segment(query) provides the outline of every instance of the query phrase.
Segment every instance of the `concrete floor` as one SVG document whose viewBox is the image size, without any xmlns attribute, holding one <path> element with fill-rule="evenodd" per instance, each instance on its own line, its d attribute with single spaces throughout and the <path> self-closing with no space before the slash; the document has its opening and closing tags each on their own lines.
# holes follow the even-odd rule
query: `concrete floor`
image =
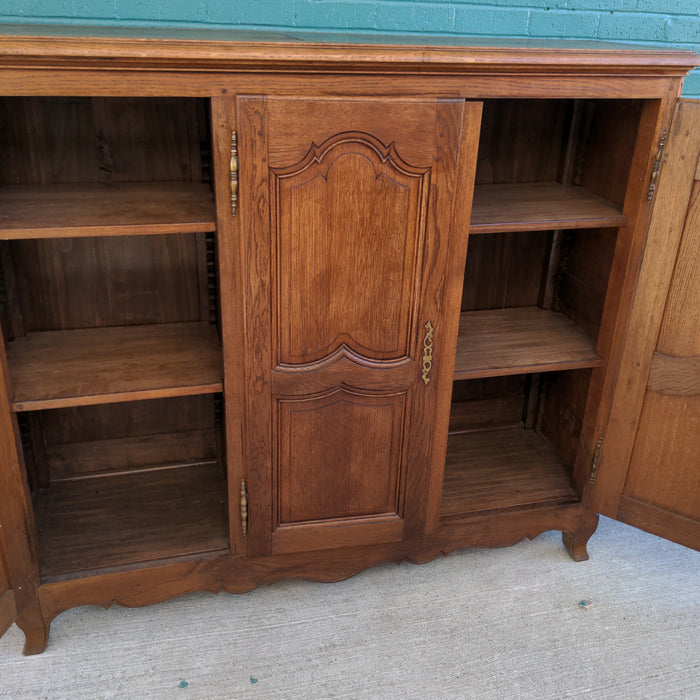
<svg viewBox="0 0 700 700">
<path fill-rule="evenodd" d="M 607 519 L 603 519 L 589 546 L 590 561 L 577 564 L 569 559 L 556 532 L 502 550 L 465 550 L 424 565 L 381 565 L 337 585 L 286 581 L 239 596 L 196 594 L 142 609 L 83 607 L 66 612 L 53 623 L 48 651 L 37 657 L 22 657 L 23 636 L 14 626 L 0 642 L 0 698 L 25 698 L 353 698 L 508 698 L 683 699 L 700 698 L 700 554 Z M 594 606 L 585 611 L 579 602 L 593 600 Z"/>
</svg>

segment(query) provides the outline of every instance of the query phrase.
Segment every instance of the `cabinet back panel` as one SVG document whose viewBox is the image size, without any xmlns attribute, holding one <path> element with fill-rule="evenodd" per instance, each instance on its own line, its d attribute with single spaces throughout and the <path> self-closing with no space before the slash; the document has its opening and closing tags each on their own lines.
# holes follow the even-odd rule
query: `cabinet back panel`
<svg viewBox="0 0 700 700">
<path fill-rule="evenodd" d="M 0 102 L 0 184 L 32 184 L 110 182 L 182 181 L 200 181 L 207 176 L 208 126 L 205 100 L 162 98 L 63 98 L 3 98 Z M 205 151 L 204 170 L 202 163 L 202 143 Z"/>
<path fill-rule="evenodd" d="M 195 396 L 40 411 L 32 429 L 42 434 L 34 437 L 34 443 L 39 439 L 45 446 L 45 457 L 50 481 L 88 475 L 182 463 L 192 461 L 217 459 L 215 396 L 211 395 Z"/>
<path fill-rule="evenodd" d="M 518 232 L 494 234 L 475 235 L 470 238 L 466 266 L 461 311 L 468 311 L 538 305 L 540 300 L 543 268 L 545 264 L 551 233 L 547 232 Z"/>
<path fill-rule="evenodd" d="M 155 323 L 169 323 L 205 320 L 200 299 L 201 253 L 196 235 L 173 235 L 29 240 L 11 242 L 11 255 L 17 286 L 18 305 L 26 332 Z"/>
<path fill-rule="evenodd" d="M 475 184 L 491 184 L 558 181 L 561 176 L 573 102 L 569 100 L 485 100 L 484 105 Z"/>
<path fill-rule="evenodd" d="M 617 229 L 592 229 L 565 233 L 562 263 L 556 293 L 557 307 L 591 337 L 596 338 L 600 326 L 617 236 Z"/>
<path fill-rule="evenodd" d="M 543 376 L 543 384 L 540 397 L 539 430 L 552 445 L 565 462 L 572 468 L 575 460 L 586 404 L 591 374 L 591 370 L 574 370 L 571 371 L 551 373 Z"/>
<path fill-rule="evenodd" d="M 589 190 L 619 205 L 623 205 L 639 126 L 643 103 L 638 100 L 600 100 L 595 102 L 589 132 L 582 148 L 580 159 L 581 178 L 574 184 L 580 184 Z"/>
<path fill-rule="evenodd" d="M 526 375 L 511 375 L 484 379 L 455 381 L 453 387 L 452 402 L 450 418 L 450 433 L 462 432 L 522 425 L 527 380 Z"/>
</svg>

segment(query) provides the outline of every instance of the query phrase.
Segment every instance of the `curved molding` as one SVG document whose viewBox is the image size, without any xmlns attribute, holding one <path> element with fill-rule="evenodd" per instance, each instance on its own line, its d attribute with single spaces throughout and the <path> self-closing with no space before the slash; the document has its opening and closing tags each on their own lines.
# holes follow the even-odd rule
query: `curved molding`
<svg viewBox="0 0 700 700">
<path fill-rule="evenodd" d="M 420 279 L 420 261 L 426 233 L 425 216 L 432 167 L 415 167 L 401 158 L 394 143 L 386 144 L 372 134 L 359 131 L 343 131 L 329 137 L 319 145 L 312 141 L 305 156 L 289 166 L 270 168 L 272 196 L 272 222 L 276 267 L 275 314 L 276 342 L 280 360 L 291 365 L 318 361 L 345 344 L 357 354 L 381 359 L 402 357 L 409 354 L 413 305 Z M 330 300 L 311 313 L 308 308 L 308 298 Z M 367 257 L 362 265 L 356 263 L 360 250 Z M 383 259 L 388 245 L 393 254 Z M 343 290 L 342 298 L 334 291 Z"/>
<path fill-rule="evenodd" d="M 330 355 L 320 360 L 301 365 L 280 364 L 272 370 L 272 391 L 277 397 L 304 394 L 323 393 L 341 387 L 373 392 L 392 391 L 392 393 L 405 391 L 415 382 L 417 370 L 415 360 L 406 357 L 395 360 L 373 360 L 358 353 L 344 343 Z"/>
<path fill-rule="evenodd" d="M 300 161 L 284 168 L 273 168 L 269 170 L 281 179 L 297 176 L 315 165 L 323 166 L 328 155 L 335 149 L 344 145 L 351 144 L 365 148 L 378 156 L 381 164 L 386 165 L 410 178 L 422 178 L 430 169 L 411 166 L 399 155 L 393 142 L 387 145 L 371 134 L 358 131 L 347 131 L 333 135 L 319 145 L 312 142 L 308 152 Z M 326 173 L 333 163 L 329 162 L 326 168 Z M 314 176 L 320 174 L 316 172 Z"/>
</svg>

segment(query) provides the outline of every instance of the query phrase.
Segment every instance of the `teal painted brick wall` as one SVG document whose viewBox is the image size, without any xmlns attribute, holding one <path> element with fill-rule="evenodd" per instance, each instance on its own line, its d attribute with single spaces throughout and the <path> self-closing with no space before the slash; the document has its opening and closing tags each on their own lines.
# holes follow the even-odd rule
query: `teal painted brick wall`
<svg viewBox="0 0 700 700">
<path fill-rule="evenodd" d="M 0 22 L 201 27 L 263 27 L 267 29 L 339 30 L 347 31 L 513 37 L 604 39 L 693 49 L 700 53 L 700 0 L 452 0 L 243 0 L 0 0 Z M 700 97 L 700 70 L 696 70 L 685 81 L 684 96 Z"/>
</svg>

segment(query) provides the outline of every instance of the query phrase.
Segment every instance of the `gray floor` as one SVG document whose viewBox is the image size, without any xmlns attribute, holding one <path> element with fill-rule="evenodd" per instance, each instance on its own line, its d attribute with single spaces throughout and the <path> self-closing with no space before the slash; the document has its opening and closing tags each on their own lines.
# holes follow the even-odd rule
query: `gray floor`
<svg viewBox="0 0 700 700">
<path fill-rule="evenodd" d="M 63 614 L 53 623 L 48 651 L 38 657 L 21 657 L 22 635 L 14 626 L 0 642 L 0 696 L 4 698 L 350 698 L 576 698 L 645 699 L 700 698 L 700 554 L 604 518 L 589 547 L 592 560 L 577 565 L 569 559 L 556 532 L 503 550 L 463 551 L 425 565 L 382 565 L 336 585 L 285 581 L 242 596 L 195 594 L 143 609 L 82 607 Z M 596 604 L 587 611 L 578 605 L 585 598 Z"/>
</svg>

